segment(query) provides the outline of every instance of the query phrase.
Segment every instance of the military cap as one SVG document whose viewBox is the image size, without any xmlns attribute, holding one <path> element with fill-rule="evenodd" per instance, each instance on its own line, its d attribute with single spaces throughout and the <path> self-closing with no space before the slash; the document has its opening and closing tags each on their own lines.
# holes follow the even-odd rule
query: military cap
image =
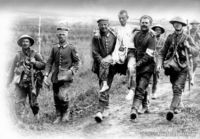
<svg viewBox="0 0 200 139">
<path fill-rule="evenodd" d="M 99 18 L 101 19 L 97 20 L 97 23 L 104 22 L 105 23 L 109 23 L 109 20 L 105 18 Z"/>
<path fill-rule="evenodd" d="M 200 22 L 196 21 L 198 20 L 194 20 L 189 24 L 193 25 L 191 24 L 200 24 Z"/>
<path fill-rule="evenodd" d="M 60 23 L 59 25 L 58 23 L 57 30 L 58 31 L 69 31 L 69 25 L 68 27 L 67 23 Z"/>
<path fill-rule="evenodd" d="M 161 33 L 162 35 L 165 31 L 164 27 L 161 26 L 163 25 L 157 24 L 153 26 L 152 29 L 153 30 L 155 31 L 156 28 L 160 28 L 161 29 Z"/>
<path fill-rule="evenodd" d="M 173 24 L 177 22 L 183 24 L 181 25 L 186 26 L 187 25 L 183 19 L 179 17 L 176 17 L 169 21 L 171 24 Z"/>
<path fill-rule="evenodd" d="M 17 42 L 17 43 L 21 48 L 22 44 L 22 40 L 25 39 L 29 39 L 30 41 L 31 47 L 34 43 L 34 39 L 30 36 L 25 34 L 25 35 L 20 36 Z"/>
</svg>

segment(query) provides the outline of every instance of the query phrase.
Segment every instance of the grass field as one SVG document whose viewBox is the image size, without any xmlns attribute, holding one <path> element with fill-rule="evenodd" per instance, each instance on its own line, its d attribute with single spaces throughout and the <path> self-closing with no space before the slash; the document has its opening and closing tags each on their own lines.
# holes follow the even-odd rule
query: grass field
<svg viewBox="0 0 200 139">
<path fill-rule="evenodd" d="M 129 120 L 130 109 L 132 102 L 125 100 L 126 90 L 127 92 L 126 82 L 126 78 L 123 76 L 116 75 L 110 93 L 110 108 L 108 111 L 108 116 L 102 124 L 96 124 L 92 116 L 95 112 L 98 101 L 97 97 L 98 83 L 97 76 L 91 72 L 92 63 L 90 42 L 91 44 L 92 30 L 97 26 L 93 25 L 87 25 L 77 24 L 72 26 L 69 38 L 70 42 L 76 46 L 81 60 L 81 65 L 78 73 L 75 77 L 74 81 L 69 90 L 71 94 L 73 108 L 71 120 L 68 124 L 63 124 L 53 125 L 52 122 L 55 117 L 55 111 L 53 99 L 53 93 L 51 89 L 49 91 L 47 88 L 43 87 L 39 96 L 38 100 L 40 107 L 40 112 L 41 118 L 39 123 L 35 123 L 30 109 L 28 105 L 26 105 L 26 114 L 23 120 L 24 124 L 17 126 L 19 129 L 28 134 L 43 134 L 47 133 L 51 135 L 56 135 L 56 133 L 69 135 L 73 137 L 84 137 L 89 138 L 93 137 L 118 138 L 132 137 L 147 138 L 151 137 L 156 138 L 162 137 L 163 138 L 175 137 L 186 138 L 196 138 L 200 137 L 200 116 L 200 111 L 199 107 L 200 103 L 199 87 L 200 83 L 199 81 L 200 77 L 197 73 L 196 83 L 190 94 L 185 93 L 183 97 L 183 102 L 185 106 L 183 112 L 179 115 L 171 122 L 165 121 L 165 115 L 171 101 L 172 93 L 168 78 L 164 77 L 162 73 L 158 91 L 158 99 L 151 101 L 151 114 L 145 114 L 140 116 L 137 121 L 133 122 Z M 20 49 L 16 44 L 16 41 L 19 36 L 23 34 L 29 34 L 36 38 L 37 43 L 37 20 L 33 19 L 29 20 L 21 20 L 16 22 L 13 27 L 13 36 L 11 42 L 11 57 L 13 57 L 16 51 Z M 55 23 L 50 20 L 43 22 L 41 33 L 42 42 L 41 49 L 41 53 L 47 61 L 53 43 L 57 42 L 55 34 Z M 11 86 L 9 95 L 8 95 L 11 105 L 14 106 L 15 92 L 13 86 Z M 12 117 L 15 117 L 13 113 L 14 109 L 11 107 L 11 112 Z M 34 49 L 38 50 L 37 44 Z"/>
</svg>

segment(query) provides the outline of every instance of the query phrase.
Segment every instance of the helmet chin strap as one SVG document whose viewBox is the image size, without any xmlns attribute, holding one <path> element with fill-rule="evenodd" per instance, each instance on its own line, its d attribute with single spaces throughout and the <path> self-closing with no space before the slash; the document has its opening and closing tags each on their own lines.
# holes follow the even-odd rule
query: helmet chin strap
<svg viewBox="0 0 200 139">
<path fill-rule="evenodd" d="M 162 35 L 159 34 L 157 34 L 156 37 L 158 38 Z"/>
<path fill-rule="evenodd" d="M 176 29 L 175 27 L 175 31 L 178 32 L 182 32 L 182 28 L 180 29 Z"/>
</svg>

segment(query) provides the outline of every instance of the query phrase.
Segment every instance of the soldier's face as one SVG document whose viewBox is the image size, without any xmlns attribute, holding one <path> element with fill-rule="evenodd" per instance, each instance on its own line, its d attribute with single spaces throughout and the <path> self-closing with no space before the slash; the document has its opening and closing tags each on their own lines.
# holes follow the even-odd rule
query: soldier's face
<svg viewBox="0 0 200 139">
<path fill-rule="evenodd" d="M 30 40 L 26 38 L 24 40 L 23 38 L 21 45 L 22 43 L 22 48 L 25 49 L 29 48 L 31 45 Z"/>
<path fill-rule="evenodd" d="M 105 33 L 109 31 L 108 30 L 109 24 L 105 22 L 100 22 L 98 25 L 101 32 Z"/>
<path fill-rule="evenodd" d="M 122 13 L 124 14 L 121 14 L 118 16 L 120 24 L 122 25 L 120 26 L 125 26 L 127 22 L 128 18 L 128 15 L 126 13 Z"/>
<path fill-rule="evenodd" d="M 64 32 L 66 33 L 59 33 L 58 32 L 57 37 L 59 41 L 59 43 L 63 43 L 66 42 L 68 36 L 68 32 Z"/>
<path fill-rule="evenodd" d="M 192 28 L 195 29 L 197 29 L 199 25 L 200 24 L 192 24 Z"/>
<path fill-rule="evenodd" d="M 183 25 L 181 23 L 177 22 L 176 21 L 173 25 L 176 31 L 181 31 L 183 27 Z"/>
<path fill-rule="evenodd" d="M 156 35 L 159 36 L 160 36 L 162 32 L 161 28 L 157 27 L 156 26 L 155 31 Z"/>
<path fill-rule="evenodd" d="M 149 30 L 149 29 L 151 25 L 150 20 L 148 18 L 144 18 L 142 19 L 141 19 L 140 23 L 141 29 L 142 31 L 146 31 Z"/>
</svg>

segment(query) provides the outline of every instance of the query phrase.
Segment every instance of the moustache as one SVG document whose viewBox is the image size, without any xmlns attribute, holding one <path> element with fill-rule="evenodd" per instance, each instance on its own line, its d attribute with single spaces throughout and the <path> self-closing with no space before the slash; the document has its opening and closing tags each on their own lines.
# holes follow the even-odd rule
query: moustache
<svg viewBox="0 0 200 139">
<path fill-rule="evenodd" d="M 141 27 L 147 28 L 147 26 L 143 25 Z"/>
</svg>

